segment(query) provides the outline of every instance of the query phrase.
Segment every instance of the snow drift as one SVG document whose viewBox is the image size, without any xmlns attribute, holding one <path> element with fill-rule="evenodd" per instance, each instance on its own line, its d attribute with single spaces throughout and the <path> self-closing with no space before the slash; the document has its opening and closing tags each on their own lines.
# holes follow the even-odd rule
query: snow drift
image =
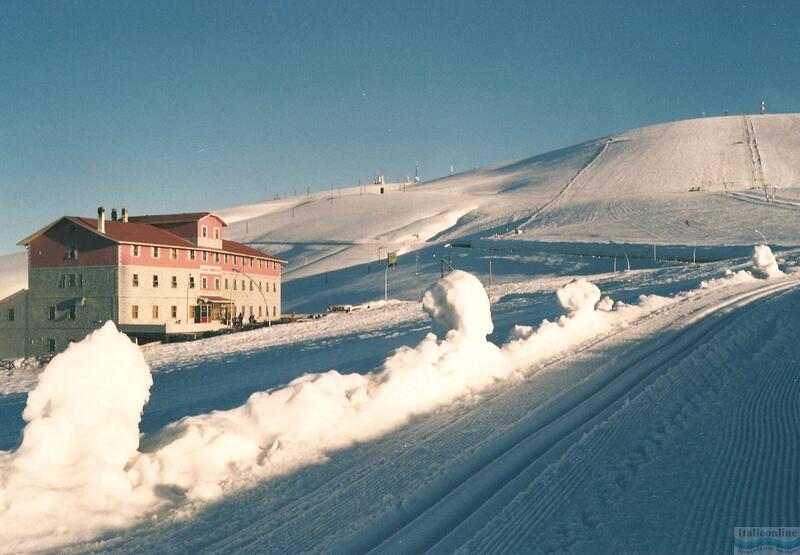
<svg viewBox="0 0 800 555">
<path fill-rule="evenodd" d="M 22 416 L 26 423 L 21 444 L 16 451 L 0 455 L 0 546 L 18 548 L 13 539 L 38 539 L 42 547 L 59 540 L 48 535 L 78 530 L 87 535 L 109 526 L 126 524 L 136 512 L 126 511 L 124 505 L 118 505 L 119 499 L 130 496 L 133 488 L 125 470 L 126 464 L 136 455 L 139 442 L 139 421 L 152 381 L 149 369 L 138 348 L 110 322 L 55 357 L 40 376 L 37 387 L 29 393 L 26 407 Z"/>
<path fill-rule="evenodd" d="M 671 302 L 663 297 L 642 297 L 640 307 L 600 299 L 600 289 L 583 279 L 568 283 L 556 293 L 566 314 L 553 321 L 544 320 L 538 327 L 518 326 L 512 338 L 501 348 L 485 339 L 493 329 L 488 298 L 480 282 L 472 275 L 457 270 L 428 288 L 422 306 L 430 316 L 436 334 L 430 333 L 415 347 L 402 347 L 388 357 L 377 371 L 364 375 L 331 371 L 303 376 L 276 390 L 254 393 L 242 407 L 184 418 L 139 442 L 138 423 L 151 383 L 149 371 L 138 349 L 110 323 L 52 360 L 29 398 L 23 442 L 17 451 L 0 454 L 0 517 L 4 524 L 0 540 L 16 549 L 39 548 L 81 539 L 106 529 L 132 524 L 138 517 L 181 501 L 198 502 L 217 497 L 225 492 L 324 459 L 329 452 L 385 434 L 413 417 L 482 390 L 496 381 L 528 372 L 535 363 L 562 352 Z"/>
</svg>

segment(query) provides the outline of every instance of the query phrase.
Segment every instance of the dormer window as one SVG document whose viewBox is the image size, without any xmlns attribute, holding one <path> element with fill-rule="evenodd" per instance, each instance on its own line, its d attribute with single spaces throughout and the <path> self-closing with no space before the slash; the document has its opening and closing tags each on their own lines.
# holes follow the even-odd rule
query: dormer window
<svg viewBox="0 0 800 555">
<path fill-rule="evenodd" d="M 219 240 L 220 239 L 220 235 L 219 228 L 215 227 L 213 231 L 214 233 L 214 238 L 215 240 Z"/>
<path fill-rule="evenodd" d="M 65 258 L 69 260 L 73 260 L 77 259 L 77 249 L 75 245 L 69 245 L 66 250 Z"/>
<path fill-rule="evenodd" d="M 201 229 L 201 237 L 203 238 L 207 238 L 207 228 L 206 226 L 202 226 Z"/>
</svg>

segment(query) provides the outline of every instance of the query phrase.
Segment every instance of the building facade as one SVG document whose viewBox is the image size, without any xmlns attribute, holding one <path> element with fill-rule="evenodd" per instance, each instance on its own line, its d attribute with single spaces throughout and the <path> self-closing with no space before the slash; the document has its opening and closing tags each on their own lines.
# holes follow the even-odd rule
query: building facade
<svg viewBox="0 0 800 555">
<path fill-rule="evenodd" d="M 225 221 L 210 212 L 129 217 L 125 209 L 118 220 L 115 210 L 109 220 L 100 208 L 96 219 L 66 216 L 38 231 L 21 242 L 28 250 L 28 289 L 0 301 L 0 357 L 45 356 L 61 351 L 72 341 L 77 341 L 109 320 L 114 321 L 120 330 L 139 340 L 162 339 L 172 335 L 193 335 L 230 326 L 240 314 L 244 321 L 267 322 L 281 318 L 281 274 L 284 262 L 245 245 L 224 239 Z"/>
</svg>

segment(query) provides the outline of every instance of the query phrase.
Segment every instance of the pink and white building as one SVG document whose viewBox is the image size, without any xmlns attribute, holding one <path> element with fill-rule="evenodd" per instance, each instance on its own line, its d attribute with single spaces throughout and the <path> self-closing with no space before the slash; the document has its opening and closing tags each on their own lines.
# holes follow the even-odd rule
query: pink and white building
<svg viewBox="0 0 800 555">
<path fill-rule="evenodd" d="M 64 216 L 19 242 L 28 249 L 28 288 L 0 301 L 0 357 L 41 356 L 61 351 L 72 341 L 79 340 L 108 320 L 114 321 L 120 330 L 138 339 L 160 339 L 176 335 L 193 335 L 226 327 L 241 313 L 246 324 L 251 315 L 259 323 L 281 318 L 281 273 L 284 262 L 245 245 L 224 239 L 225 221 L 210 212 L 129 217 L 125 208 L 118 217 L 115 209 L 109 219 L 101 207 L 96 218 Z"/>
</svg>

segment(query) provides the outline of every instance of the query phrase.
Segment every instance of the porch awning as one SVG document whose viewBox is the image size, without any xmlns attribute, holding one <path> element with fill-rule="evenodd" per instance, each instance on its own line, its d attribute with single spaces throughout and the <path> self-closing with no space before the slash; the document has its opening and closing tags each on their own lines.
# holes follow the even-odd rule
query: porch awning
<svg viewBox="0 0 800 555">
<path fill-rule="evenodd" d="M 198 296 L 197 298 L 199 302 L 205 303 L 220 304 L 230 304 L 233 302 L 229 298 L 218 296 Z"/>
</svg>

